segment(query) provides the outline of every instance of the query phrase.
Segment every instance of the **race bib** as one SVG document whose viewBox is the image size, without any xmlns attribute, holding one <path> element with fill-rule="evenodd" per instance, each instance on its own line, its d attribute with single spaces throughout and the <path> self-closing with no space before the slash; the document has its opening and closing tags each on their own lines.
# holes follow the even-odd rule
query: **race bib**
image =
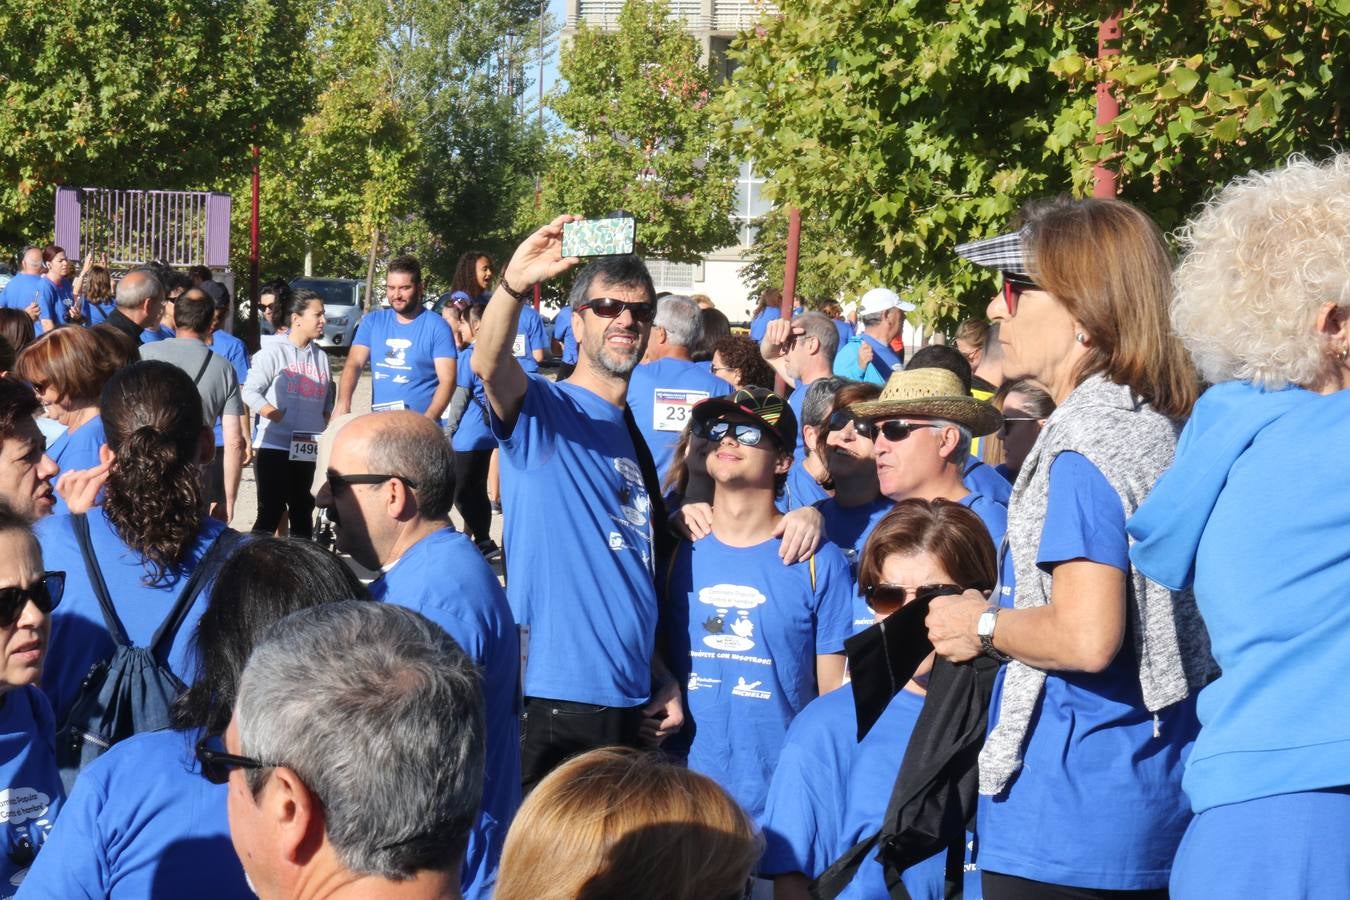
<svg viewBox="0 0 1350 900">
<path fill-rule="evenodd" d="M 524 333 L 517 333 L 514 339 L 512 347 L 512 353 L 514 357 L 520 358 L 525 356 L 526 352 L 526 339 Z"/>
<path fill-rule="evenodd" d="M 288 460 L 312 462 L 316 461 L 318 449 L 317 442 L 318 434 L 297 432 L 293 434 L 289 452 Z"/>
<path fill-rule="evenodd" d="M 710 396 L 708 392 L 692 390 L 666 389 L 657 388 L 654 392 L 653 415 L 653 429 L 657 431 L 672 432 L 681 432 L 689 421 L 693 405 Z"/>
<path fill-rule="evenodd" d="M 379 412 L 402 411 L 406 409 L 406 403 L 402 400 L 395 400 L 382 403 L 373 404 L 371 408 L 372 412 Z"/>
</svg>

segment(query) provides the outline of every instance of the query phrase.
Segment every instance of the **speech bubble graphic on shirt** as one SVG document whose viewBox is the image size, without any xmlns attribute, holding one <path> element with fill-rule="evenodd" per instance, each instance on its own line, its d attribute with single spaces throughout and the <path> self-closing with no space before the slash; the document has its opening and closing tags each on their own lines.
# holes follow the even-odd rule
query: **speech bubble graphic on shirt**
<svg viewBox="0 0 1350 900">
<path fill-rule="evenodd" d="M 387 338 L 386 342 L 386 354 L 383 365 L 396 368 L 407 368 L 406 357 L 406 351 L 413 345 L 411 340 L 399 338 Z"/>
<path fill-rule="evenodd" d="M 0 790 L 0 821 L 13 825 L 18 825 L 31 820 L 36 820 L 47 813 L 50 797 L 46 794 L 33 788 L 22 787 Z"/>
<path fill-rule="evenodd" d="M 613 463 L 614 467 L 625 479 L 629 483 L 635 485 L 643 485 L 643 480 L 641 470 L 636 462 L 627 458 L 614 458 Z"/>
<path fill-rule="evenodd" d="M 754 587 L 722 583 L 703 588 L 699 592 L 699 601 L 715 608 L 718 615 L 709 618 L 704 624 L 705 631 L 713 632 L 702 638 L 703 643 L 710 648 L 731 652 L 745 652 L 756 646 L 752 639 L 754 627 L 748 616 L 749 611 L 767 602 L 765 595 Z M 737 615 L 728 622 L 727 612 L 736 609 Z"/>
</svg>

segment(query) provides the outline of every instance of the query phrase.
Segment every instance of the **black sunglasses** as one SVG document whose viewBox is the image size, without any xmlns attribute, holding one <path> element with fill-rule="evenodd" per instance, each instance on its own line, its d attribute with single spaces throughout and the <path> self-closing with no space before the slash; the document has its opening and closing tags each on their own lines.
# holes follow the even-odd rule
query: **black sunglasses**
<svg viewBox="0 0 1350 900">
<path fill-rule="evenodd" d="M 211 747 L 208 743 L 214 739 L 209 736 L 204 736 L 197 743 L 195 749 L 196 756 L 201 766 L 201 772 L 204 778 L 213 784 L 221 785 L 227 783 L 231 771 L 236 768 L 251 769 L 260 769 L 272 767 L 254 758 L 232 754 Z"/>
<path fill-rule="evenodd" d="M 693 430 L 697 436 L 718 443 L 728 436 L 743 446 L 758 446 L 765 438 L 765 429 L 757 424 L 742 422 L 735 423 L 725 420 L 718 420 L 711 422 L 696 422 Z"/>
<path fill-rule="evenodd" d="M 875 438 L 877 432 L 875 423 L 870 420 L 855 416 L 846 409 L 841 409 L 832 413 L 828 422 L 828 432 L 841 431 L 851 424 L 859 437 L 870 440 Z"/>
<path fill-rule="evenodd" d="M 1008 436 L 1012 434 L 1019 426 L 1027 423 L 1040 422 L 1041 420 L 1035 417 L 1009 417 L 1005 416 L 999 430 L 1001 435 Z"/>
<path fill-rule="evenodd" d="M 914 430 L 922 428 L 934 428 L 943 427 L 936 423 L 908 422 L 897 420 L 888 420 L 880 423 L 872 423 L 874 428 L 889 441 L 896 442 L 905 440 Z"/>
<path fill-rule="evenodd" d="M 964 588 L 954 584 L 944 584 L 940 583 L 921 585 L 911 590 L 899 585 L 883 583 L 867 585 L 864 591 L 864 597 L 870 609 L 881 615 L 890 615 L 906 604 L 908 597 L 917 602 L 927 602 L 936 597 L 958 595 L 964 592 Z"/>
<path fill-rule="evenodd" d="M 612 298 L 602 298 L 589 299 L 576 307 L 577 311 L 588 309 L 597 316 L 608 319 L 617 318 L 625 309 L 629 310 L 635 322 L 648 323 L 653 320 L 656 308 L 654 303 L 644 301 L 640 302 L 630 302 Z"/>
<path fill-rule="evenodd" d="M 43 573 L 35 583 L 27 587 L 12 587 L 0 588 L 0 627 L 8 628 L 14 625 L 30 600 L 43 614 L 49 614 L 59 603 L 63 595 L 66 573 L 62 571 L 48 571 Z"/>
<path fill-rule="evenodd" d="M 403 482 L 409 489 L 417 490 L 416 482 L 404 476 L 393 474 L 385 474 L 365 473 L 343 474 L 330 469 L 325 475 L 330 485 L 330 491 L 342 486 L 348 486 L 362 484 L 378 484 L 393 479 L 397 479 Z"/>
<path fill-rule="evenodd" d="M 1021 294 L 1027 291 L 1042 290 L 1036 283 L 1024 277 L 1003 272 L 1003 297 L 1010 317 L 1015 317 Z"/>
</svg>

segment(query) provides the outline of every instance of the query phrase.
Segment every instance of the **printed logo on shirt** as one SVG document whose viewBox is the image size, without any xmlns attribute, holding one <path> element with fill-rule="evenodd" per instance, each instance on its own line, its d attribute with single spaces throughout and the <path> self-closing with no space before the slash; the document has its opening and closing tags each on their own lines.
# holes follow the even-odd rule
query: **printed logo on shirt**
<svg viewBox="0 0 1350 900">
<path fill-rule="evenodd" d="M 386 355 L 382 364 L 391 368 L 410 369 L 406 361 L 406 354 L 408 349 L 412 344 L 411 340 L 399 338 L 387 338 L 385 342 L 386 346 Z"/>
<path fill-rule="evenodd" d="M 744 677 L 740 676 L 737 680 L 737 684 L 732 689 L 732 694 L 736 696 L 754 699 L 765 700 L 771 699 L 772 695 L 770 691 L 759 689 L 763 681 L 759 680 L 747 683 Z"/>
<path fill-rule="evenodd" d="M 610 532 L 608 538 L 608 544 L 610 549 L 615 551 L 624 549 L 627 546 L 623 536 L 617 532 Z"/>
<path fill-rule="evenodd" d="M 760 591 L 753 587 L 728 584 L 717 584 L 699 590 L 699 602 L 712 606 L 716 612 L 703 621 L 703 628 L 708 633 L 702 640 L 704 645 L 717 650 L 740 653 L 753 649 L 756 645 L 753 639 L 755 630 L 753 621 L 749 618 L 749 611 L 765 603 L 767 599 Z M 735 616 L 729 615 L 735 609 Z"/>
<path fill-rule="evenodd" d="M 629 483 L 636 486 L 642 486 L 643 482 L 640 468 L 634 460 L 626 458 L 614 458 L 613 463 L 615 468 L 624 478 Z"/>
<path fill-rule="evenodd" d="M 687 688 L 691 692 L 703 688 L 712 687 L 721 684 L 721 679 L 710 678 L 701 676 L 696 673 L 692 673 L 689 677 Z"/>
<path fill-rule="evenodd" d="M 50 797 L 46 794 L 33 788 L 9 788 L 0 791 L 0 820 L 11 825 L 19 825 L 31 820 L 35 820 L 47 813 Z"/>
</svg>

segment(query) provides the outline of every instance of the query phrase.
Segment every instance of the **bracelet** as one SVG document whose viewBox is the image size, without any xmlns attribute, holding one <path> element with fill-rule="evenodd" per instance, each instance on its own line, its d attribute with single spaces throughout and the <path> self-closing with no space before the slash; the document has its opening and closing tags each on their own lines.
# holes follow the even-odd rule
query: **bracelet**
<svg viewBox="0 0 1350 900">
<path fill-rule="evenodd" d="M 524 302 L 526 296 L 532 289 L 534 285 L 529 285 L 518 291 L 511 287 L 503 275 L 499 285 L 508 295 L 518 302 Z"/>
</svg>

